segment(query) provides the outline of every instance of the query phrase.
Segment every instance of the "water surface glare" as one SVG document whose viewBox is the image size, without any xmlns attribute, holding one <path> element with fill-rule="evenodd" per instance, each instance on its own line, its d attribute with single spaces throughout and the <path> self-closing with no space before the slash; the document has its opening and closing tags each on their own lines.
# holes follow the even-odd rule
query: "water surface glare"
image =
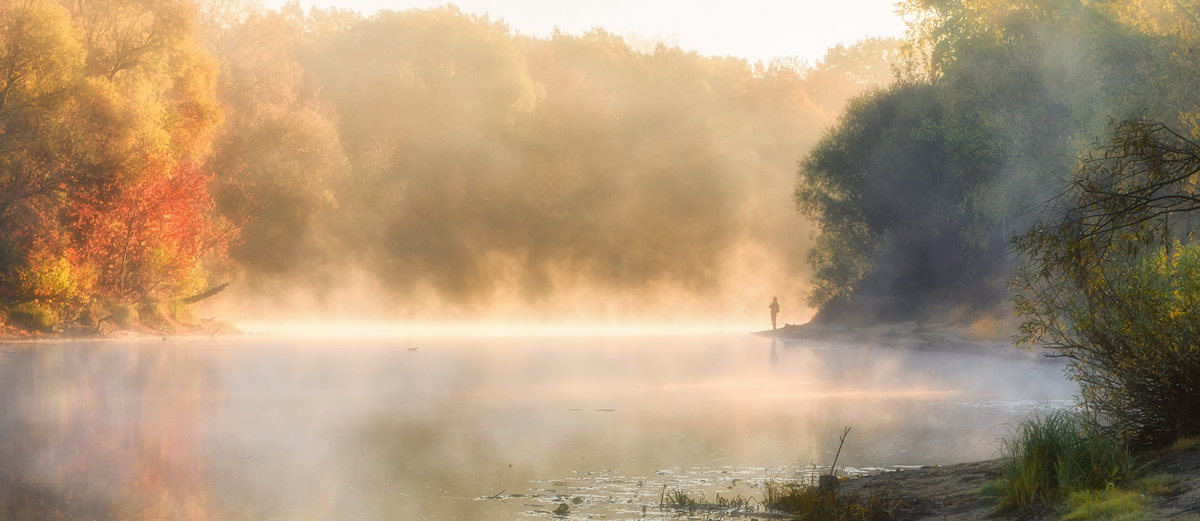
<svg viewBox="0 0 1200 521">
<path fill-rule="evenodd" d="M 991 458 L 1004 427 L 1036 407 L 1060 405 L 1074 394 L 1058 364 L 1014 350 L 995 353 L 911 352 L 846 345 L 785 344 L 746 335 L 546 338 L 362 338 L 350 340 L 259 337 L 19 344 L 0 345 L 0 511 L 9 519 L 431 520 L 549 518 L 556 505 L 567 502 L 573 518 L 637 519 L 654 515 L 663 490 L 756 497 L 764 479 L 792 479 L 814 465 L 829 465 L 843 426 L 854 427 L 838 463 L 857 468 L 948 463 Z"/>
</svg>

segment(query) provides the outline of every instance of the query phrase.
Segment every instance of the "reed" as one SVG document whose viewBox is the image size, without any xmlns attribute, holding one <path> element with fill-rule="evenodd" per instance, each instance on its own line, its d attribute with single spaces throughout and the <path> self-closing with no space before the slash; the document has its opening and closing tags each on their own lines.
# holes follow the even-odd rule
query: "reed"
<svg viewBox="0 0 1200 521">
<path fill-rule="evenodd" d="M 757 508 L 754 500 L 740 496 L 729 498 L 717 494 L 715 500 L 709 501 L 701 494 L 697 498 L 681 490 L 676 489 L 668 492 L 664 490 L 660 503 L 660 508 L 671 509 L 688 513 L 705 512 L 748 513 L 755 512 Z"/>
</svg>

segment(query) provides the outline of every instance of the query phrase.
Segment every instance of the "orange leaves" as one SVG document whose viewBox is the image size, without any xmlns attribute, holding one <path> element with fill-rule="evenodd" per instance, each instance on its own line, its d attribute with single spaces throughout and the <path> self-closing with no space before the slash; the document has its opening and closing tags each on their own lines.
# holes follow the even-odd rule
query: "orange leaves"
<svg viewBox="0 0 1200 521">
<path fill-rule="evenodd" d="M 82 306 L 96 296 L 128 302 L 153 296 L 169 297 L 202 284 L 200 258 L 207 253 L 220 250 L 215 213 L 207 185 L 210 178 L 201 172 L 221 115 L 215 96 L 216 66 L 192 36 L 192 3 L 179 0 L 99 0 L 84 2 L 59 2 L 52 0 L 18 0 L 0 5 L 0 107 L 0 292 L 8 297 L 0 305 L 39 299 L 59 307 Z"/>
<path fill-rule="evenodd" d="M 222 251 L 224 245 L 210 216 L 214 203 L 205 186 L 210 177 L 194 169 L 184 167 L 172 172 L 153 167 L 136 182 L 128 184 L 114 183 L 85 190 L 68 210 L 67 225 L 78 248 L 73 255 L 73 262 L 94 269 L 97 274 L 95 292 L 124 302 L 145 298 L 156 292 L 174 293 L 195 282 L 191 280 L 199 268 L 200 257 L 211 251 Z"/>
</svg>

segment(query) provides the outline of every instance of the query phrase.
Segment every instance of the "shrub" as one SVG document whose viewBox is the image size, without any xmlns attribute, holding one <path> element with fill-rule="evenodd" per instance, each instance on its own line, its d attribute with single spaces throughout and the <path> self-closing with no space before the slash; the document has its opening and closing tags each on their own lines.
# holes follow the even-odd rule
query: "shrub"
<svg viewBox="0 0 1200 521">
<path fill-rule="evenodd" d="M 1083 306 L 1072 308 L 1069 314 L 1082 343 L 1066 352 L 1072 357 L 1071 375 L 1080 381 L 1085 405 L 1102 415 L 1135 441 L 1148 445 L 1163 445 L 1185 436 L 1200 434 L 1200 358 L 1200 280 L 1200 247 L 1175 245 L 1115 269 L 1105 290 Z"/>
<path fill-rule="evenodd" d="M 1113 123 L 1112 139 L 1080 158 L 1062 193 L 1046 203 L 1036 224 L 1014 239 L 1014 248 L 1026 260 L 1016 276 L 1014 303 L 1022 320 L 1021 341 L 1050 348 L 1070 360 L 1070 376 L 1080 381 L 1084 406 L 1103 416 L 1134 443 L 1152 446 L 1168 444 L 1182 436 L 1200 434 L 1200 365 L 1200 322 L 1194 320 L 1200 310 L 1200 251 L 1196 245 L 1193 221 L 1200 193 L 1200 145 L 1194 140 L 1195 128 L 1179 131 L 1159 121 L 1137 117 Z M 1179 237 L 1194 244 L 1180 244 Z"/>
<path fill-rule="evenodd" d="M 110 311 L 109 319 L 116 326 L 121 329 L 131 330 L 140 327 L 140 320 L 138 311 L 134 306 L 117 302 L 109 302 L 105 305 Z"/>
<path fill-rule="evenodd" d="M 10 309 L 8 313 L 8 321 L 17 328 L 29 331 L 52 332 L 60 320 L 57 311 L 51 305 L 38 301 L 31 301 L 18 304 Z"/>
<path fill-rule="evenodd" d="M 997 484 L 1001 510 L 1038 504 L 1056 503 L 1074 492 L 1109 488 L 1131 476 L 1134 470 L 1133 456 L 1119 440 L 1107 434 L 1090 419 L 1075 411 L 1057 411 L 1044 416 L 1033 415 L 1017 426 L 1009 438 L 1001 442 L 1002 475 Z"/>
<path fill-rule="evenodd" d="M 1200 246 L 1175 243 L 1134 254 L 1092 261 L 1057 278 L 1032 278 L 1028 269 L 1016 300 L 1017 311 L 1024 319 L 1021 341 L 1042 344 L 1069 360 L 1068 375 L 1080 383 L 1082 406 L 1106 421 L 1113 431 L 1139 446 L 1164 446 L 1181 437 L 1200 434 L 1200 385 L 1200 322 L 1194 318 L 1200 315 Z"/>
</svg>

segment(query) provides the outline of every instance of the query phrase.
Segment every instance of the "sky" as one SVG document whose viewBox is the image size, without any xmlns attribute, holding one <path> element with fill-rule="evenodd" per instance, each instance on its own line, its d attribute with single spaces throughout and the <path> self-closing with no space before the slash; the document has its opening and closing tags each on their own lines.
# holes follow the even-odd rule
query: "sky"
<svg viewBox="0 0 1200 521">
<path fill-rule="evenodd" d="M 811 62 L 821 59 L 827 48 L 840 43 L 849 44 L 867 37 L 903 36 L 904 25 L 894 6 L 894 0 L 491 0 L 305 0 L 297 0 L 305 8 L 335 6 L 368 14 L 384 9 L 399 11 L 416 8 L 428 8 L 452 2 L 465 12 L 488 15 L 505 21 L 516 31 L 529 36 L 549 36 L 555 28 L 576 35 L 594 27 L 600 27 L 614 34 L 663 41 L 703 55 L 735 56 L 754 61 L 783 57 L 795 57 Z M 278 8 L 289 0 L 263 0 L 267 8 Z"/>
</svg>

